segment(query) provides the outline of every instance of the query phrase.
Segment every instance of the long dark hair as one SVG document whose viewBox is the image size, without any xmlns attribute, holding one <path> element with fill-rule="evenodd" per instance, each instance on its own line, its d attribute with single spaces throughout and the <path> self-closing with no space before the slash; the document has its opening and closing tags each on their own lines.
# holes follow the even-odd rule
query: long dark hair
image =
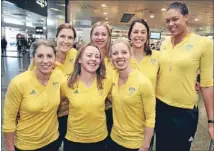
<svg viewBox="0 0 214 151">
<path fill-rule="evenodd" d="M 189 14 L 188 8 L 187 7 L 185 3 L 178 2 L 174 2 L 172 3 L 168 6 L 167 11 L 170 9 L 176 9 L 180 10 L 181 14 L 185 16 L 185 15 Z"/>
<path fill-rule="evenodd" d="M 150 41 L 149 43 L 150 35 L 150 29 L 147 23 L 144 19 L 137 19 L 135 20 L 131 23 L 131 24 L 129 28 L 128 35 L 129 40 L 131 40 L 130 35 L 131 37 L 131 33 L 133 29 L 133 27 L 136 23 L 140 23 L 144 25 L 146 27 L 147 33 L 147 40 L 144 45 L 144 50 L 146 53 L 146 55 L 152 55 L 152 52 L 150 48 Z"/>
<path fill-rule="evenodd" d="M 91 43 L 90 43 L 88 44 L 87 44 L 81 47 L 77 54 L 76 59 L 74 64 L 74 68 L 72 73 L 68 78 L 68 87 L 72 88 L 73 89 L 74 89 L 74 85 L 77 80 L 78 80 L 78 76 L 80 75 L 81 71 L 81 63 L 80 65 L 79 60 L 82 56 L 84 52 L 88 46 L 92 46 L 98 49 L 100 53 L 100 57 L 101 61 L 100 65 L 96 72 L 97 81 L 97 85 L 98 89 L 102 89 L 103 87 L 103 81 L 106 77 L 106 70 L 104 62 L 104 60 L 101 54 L 102 54 L 100 49 L 98 47 Z"/>
</svg>

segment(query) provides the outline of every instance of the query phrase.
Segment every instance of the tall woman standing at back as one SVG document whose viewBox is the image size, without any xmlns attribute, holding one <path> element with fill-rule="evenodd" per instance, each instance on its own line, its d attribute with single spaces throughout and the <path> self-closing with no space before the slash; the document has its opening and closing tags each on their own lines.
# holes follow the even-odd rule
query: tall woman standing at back
<svg viewBox="0 0 214 151">
<path fill-rule="evenodd" d="M 113 67 L 110 57 L 109 50 L 111 46 L 111 31 L 109 25 L 105 23 L 99 22 L 98 22 L 93 25 L 91 30 L 90 35 L 91 42 L 95 45 L 100 48 L 101 51 L 104 58 L 105 65 L 106 67 L 106 74 L 110 76 L 113 75 L 114 70 Z M 107 123 L 108 131 L 110 132 L 112 125 L 113 121 L 112 120 L 112 110 L 110 101 L 107 101 L 106 104 L 106 113 Z"/>
<path fill-rule="evenodd" d="M 188 27 L 188 20 L 189 14 L 187 6 L 184 4 L 179 2 L 175 2 L 170 4 L 166 12 L 165 18 L 166 26 L 171 34 L 172 36 L 164 41 L 161 46 L 160 64 L 160 68 L 156 94 L 157 98 L 156 115 L 156 147 L 157 151 L 189 151 L 197 128 L 198 120 L 197 94 L 195 90 L 195 84 L 198 69 L 200 70 L 201 78 L 201 83 L 203 98 L 208 117 L 209 133 L 212 139 L 214 139 L 214 132 L 213 127 L 214 123 L 213 100 L 213 74 L 212 76 L 213 68 L 213 48 L 212 41 L 206 38 L 191 32 Z"/>
<path fill-rule="evenodd" d="M 73 71 L 73 67 L 77 53 L 77 50 L 73 48 L 75 37 L 76 39 L 76 32 L 72 25 L 71 25 L 67 23 L 61 25 L 57 28 L 56 39 L 57 46 L 56 59 L 56 68 L 58 68 L 66 75 L 71 74 Z M 61 102 L 58 111 L 59 129 L 60 137 L 59 135 L 59 140 L 62 142 L 64 139 L 66 133 L 67 127 L 68 109 L 69 109 L 68 102 L 67 100 L 61 100 Z"/>
</svg>

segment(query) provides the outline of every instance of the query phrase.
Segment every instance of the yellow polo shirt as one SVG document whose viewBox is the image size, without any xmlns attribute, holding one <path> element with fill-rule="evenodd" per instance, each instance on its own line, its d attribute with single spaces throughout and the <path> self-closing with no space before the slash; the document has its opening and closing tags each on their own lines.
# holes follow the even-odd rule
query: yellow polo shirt
<svg viewBox="0 0 214 151">
<path fill-rule="evenodd" d="M 141 72 L 151 80 L 149 81 L 151 81 L 155 91 L 156 88 L 157 78 L 159 67 L 159 62 L 160 52 L 155 50 L 153 50 L 152 53 L 152 55 L 145 56 L 141 62 L 139 62 L 133 58 L 132 57 L 130 63 L 132 68 L 135 69 L 139 70 Z"/>
<path fill-rule="evenodd" d="M 38 81 L 37 77 L 33 71 L 29 70 L 25 72 L 18 75 L 12 79 L 9 85 L 5 98 L 4 112 L 3 127 L 4 132 L 15 132 L 15 146 L 22 150 L 34 150 L 40 148 L 49 144 L 57 139 L 59 135 L 58 130 L 57 108 L 60 102 L 60 80 L 63 74 L 56 70 L 52 71 L 52 73 L 47 85 L 45 86 L 41 85 Z M 20 118 L 17 124 L 17 114 L 19 111 Z"/>
<path fill-rule="evenodd" d="M 171 38 L 167 39 L 163 42 L 161 46 L 160 65 L 159 77 L 157 85 L 157 90 L 156 94 L 159 99 L 165 103 L 172 106 L 191 109 L 197 104 L 198 96 L 195 90 L 195 84 L 197 76 L 198 70 L 200 70 L 201 82 L 200 80 L 201 87 L 209 87 L 213 86 L 213 45 L 212 40 L 198 35 L 193 33 L 188 34 L 182 41 L 182 42 L 177 45 L 173 48 L 171 41 Z"/>
<path fill-rule="evenodd" d="M 73 71 L 74 64 L 76 57 L 76 56 L 78 52 L 76 49 L 73 48 L 67 52 L 66 58 L 63 64 L 57 61 L 55 63 L 56 67 L 55 68 L 59 69 L 64 73 L 66 77 L 72 73 Z M 63 116 L 68 115 L 69 109 L 68 101 L 66 100 L 61 100 L 60 105 L 58 111 L 58 117 L 62 117 Z"/>
<path fill-rule="evenodd" d="M 112 80 L 108 78 L 103 81 L 103 88 L 104 89 L 98 90 L 97 86 L 97 82 L 96 77 L 93 83 L 90 87 L 86 87 L 81 81 L 78 81 L 74 89 L 68 87 L 67 83 L 67 79 L 62 83 L 61 90 L 61 95 L 69 99 L 69 111 L 67 128 L 66 139 L 75 142 L 88 143 L 92 143 L 101 141 L 105 139 L 106 138 L 108 134 L 106 125 L 105 104 L 105 100 L 111 88 L 112 84 Z"/>
<path fill-rule="evenodd" d="M 67 52 L 66 57 L 64 63 L 59 63 L 61 62 L 56 61 L 56 68 L 57 68 L 61 69 L 64 74 L 67 75 L 71 74 L 73 72 L 73 68 L 76 57 L 76 56 L 78 52 L 76 49 L 73 48 L 71 49 Z"/>
<path fill-rule="evenodd" d="M 115 74 L 116 70 L 116 69 L 112 63 L 112 62 L 111 58 L 106 57 L 105 56 L 104 61 L 106 68 L 106 76 L 107 74 L 110 78 L 111 77 Z M 112 104 L 110 100 L 107 99 L 106 102 L 106 110 L 111 109 L 112 108 Z"/>
<path fill-rule="evenodd" d="M 137 70 L 133 70 L 129 75 L 127 82 L 123 86 L 118 86 L 118 74 L 113 79 L 112 95 L 113 121 L 113 125 L 111 133 L 111 137 L 115 142 L 124 147 L 132 149 L 138 149 L 142 146 L 144 138 L 144 131 L 145 127 L 149 127 L 153 128 L 155 124 L 155 93 L 151 83 L 149 79 Z"/>
</svg>

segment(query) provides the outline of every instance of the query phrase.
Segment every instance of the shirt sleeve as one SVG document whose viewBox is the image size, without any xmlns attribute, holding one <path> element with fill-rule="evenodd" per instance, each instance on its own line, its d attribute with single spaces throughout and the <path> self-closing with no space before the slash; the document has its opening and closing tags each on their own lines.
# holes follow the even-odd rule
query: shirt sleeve
<svg viewBox="0 0 214 151">
<path fill-rule="evenodd" d="M 156 105 L 155 93 L 151 83 L 149 80 L 150 79 L 146 79 L 144 83 L 142 84 L 141 89 L 142 94 L 143 106 L 146 122 L 145 123 L 146 127 L 151 127 L 152 129 L 155 125 L 155 103 Z"/>
<path fill-rule="evenodd" d="M 201 57 L 200 64 L 200 74 L 201 82 L 200 80 L 201 87 L 209 87 L 213 86 L 213 44 L 212 40 L 208 39 L 205 39 L 205 44 L 204 47 L 206 48 L 202 50 L 204 50 Z"/>
<path fill-rule="evenodd" d="M 14 132 L 16 128 L 16 124 L 17 114 L 20 108 L 22 97 L 22 95 L 20 89 L 14 82 L 15 81 L 11 81 L 8 87 L 8 89 L 5 98 L 4 110 L 3 127 L 3 131 L 6 132 Z"/>
</svg>

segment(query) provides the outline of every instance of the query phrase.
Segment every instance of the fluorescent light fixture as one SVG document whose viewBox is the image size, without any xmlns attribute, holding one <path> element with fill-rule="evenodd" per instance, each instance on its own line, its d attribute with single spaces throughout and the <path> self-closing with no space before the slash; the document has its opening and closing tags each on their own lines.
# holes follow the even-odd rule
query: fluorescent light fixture
<svg viewBox="0 0 214 151">
<path fill-rule="evenodd" d="M 49 19 L 47 21 L 47 25 L 51 26 L 55 24 L 55 22 L 53 20 Z"/>
<path fill-rule="evenodd" d="M 154 15 L 150 15 L 150 18 L 154 18 L 155 16 Z"/>
<path fill-rule="evenodd" d="M 161 11 L 166 11 L 166 8 L 162 8 Z"/>
<path fill-rule="evenodd" d="M 36 27 L 34 26 L 33 25 L 31 22 L 26 22 L 26 26 L 29 27 Z"/>
<path fill-rule="evenodd" d="M 106 7 L 106 4 L 103 4 L 100 6 L 105 7 Z"/>
<path fill-rule="evenodd" d="M 108 20 L 107 16 L 105 19 L 106 20 Z"/>
<path fill-rule="evenodd" d="M 107 15 L 107 13 L 105 12 L 102 14 Z"/>
<path fill-rule="evenodd" d="M 198 28 L 201 30 L 202 30 L 202 28 Z"/>
<path fill-rule="evenodd" d="M 198 21 L 200 19 L 196 18 L 195 21 Z"/>
<path fill-rule="evenodd" d="M 54 8 L 50 8 L 50 10 L 59 11 L 61 10 Z"/>
<path fill-rule="evenodd" d="M 62 15 L 57 15 L 56 17 L 60 19 L 64 19 L 65 17 Z"/>
<path fill-rule="evenodd" d="M 4 18 L 4 22 L 7 23 L 18 25 L 24 25 L 24 22 L 19 21 L 21 20 L 16 19 L 12 19 Z"/>
</svg>

